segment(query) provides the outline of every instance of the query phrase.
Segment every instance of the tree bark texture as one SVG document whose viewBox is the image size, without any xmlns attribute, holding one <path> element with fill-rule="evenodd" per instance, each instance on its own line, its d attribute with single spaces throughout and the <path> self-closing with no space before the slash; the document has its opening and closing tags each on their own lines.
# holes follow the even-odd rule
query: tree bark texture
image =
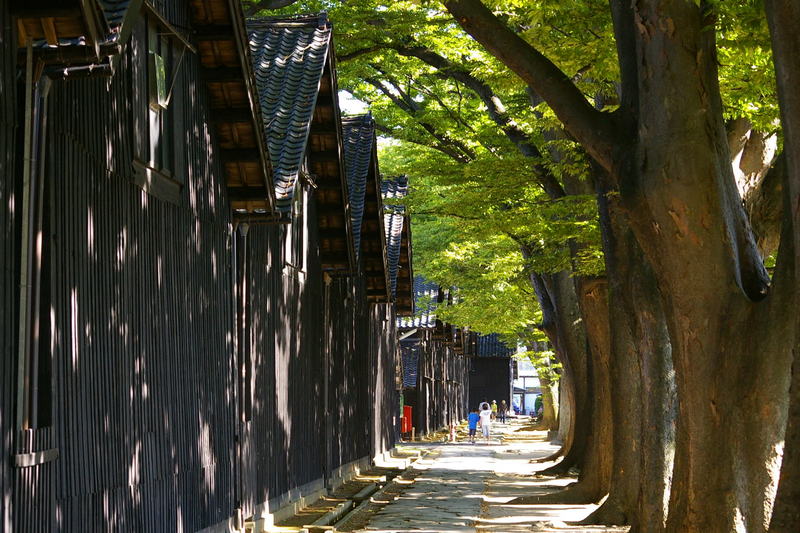
<svg viewBox="0 0 800 533">
<path fill-rule="evenodd" d="M 560 431 L 567 430 L 566 438 L 562 438 L 562 461 L 556 465 L 550 473 L 564 473 L 575 466 L 579 467 L 584 455 L 588 436 L 588 355 L 586 351 L 586 338 L 582 323 L 573 284 L 568 272 L 561 272 L 556 274 L 532 274 L 532 283 L 542 310 L 543 319 L 542 328 L 554 349 L 562 365 L 561 392 L 560 396 L 561 410 Z"/>
<path fill-rule="evenodd" d="M 597 501 L 607 494 L 610 479 L 611 443 L 610 408 L 610 396 L 608 376 L 609 339 L 608 334 L 608 317 L 605 288 L 601 283 L 580 279 L 576 280 L 565 271 L 551 275 L 537 275 L 534 284 L 541 303 L 551 321 L 546 320 L 545 330 L 551 330 L 550 339 L 561 359 L 564 371 L 562 381 L 563 393 L 574 395 L 571 444 L 565 449 L 563 461 L 541 473 L 559 475 L 576 466 L 580 469 L 579 482 L 565 492 L 534 498 L 539 504 L 548 501 L 590 502 Z M 530 502 L 525 497 L 515 503 Z"/>
<path fill-rule="evenodd" d="M 779 273 L 768 298 L 768 279 L 758 254 L 732 174 L 717 79 L 714 34 L 704 29 L 710 22 L 700 7 L 687 2 L 642 1 L 636 5 L 639 77 L 639 129 L 636 149 L 627 153 L 619 175 L 622 201 L 637 239 L 652 267 L 662 295 L 671 337 L 679 403 L 675 460 L 667 532 L 696 532 L 765 531 L 775 487 L 780 442 L 786 418 L 785 395 L 793 329 L 785 317 L 787 285 Z M 755 409 L 740 409 L 741 402 Z"/>
<path fill-rule="evenodd" d="M 800 4 L 791 0 L 765 0 L 765 7 L 771 34 L 784 139 L 784 152 L 786 159 L 786 171 L 783 182 L 784 196 L 784 230 L 780 246 L 791 249 L 790 258 L 793 265 L 794 291 L 800 291 L 800 277 L 797 270 L 800 265 L 800 95 L 796 92 L 800 79 L 800 65 L 796 62 L 800 54 L 800 35 L 797 31 L 800 21 Z M 789 413 L 785 437 L 785 445 L 779 485 L 770 525 L 770 533 L 787 533 L 800 530 L 800 337 L 797 333 L 800 329 L 800 318 L 796 312 L 800 298 L 797 294 L 794 301 L 795 331 Z"/>
<path fill-rule="evenodd" d="M 540 428 L 549 431 L 554 431 L 558 430 L 558 423 L 557 408 L 555 403 L 556 395 L 554 392 L 553 384 L 549 378 L 541 375 L 539 378 L 542 392 L 543 410 L 542 418 L 539 423 Z"/>
<path fill-rule="evenodd" d="M 655 279 L 618 205 L 617 197 L 602 190 L 598 194 L 603 245 L 609 284 L 609 299 L 612 347 L 611 374 L 613 437 L 613 470 L 609 498 L 583 523 L 630 524 L 633 532 L 657 533 L 663 531 L 667 514 L 667 499 L 671 474 L 676 400 L 672 370 L 670 341 Z"/>
<path fill-rule="evenodd" d="M 776 488 L 781 445 L 786 425 L 790 366 L 797 343 L 797 317 L 786 310 L 797 308 L 797 281 L 794 267 L 798 236 L 797 225 L 784 232 L 772 282 L 761 260 L 733 175 L 718 83 L 713 3 L 676 0 L 611 0 L 622 78 L 621 107 L 611 115 L 587 110 L 576 87 L 540 53 L 515 34 L 477 0 L 452 0 L 445 4 L 462 26 L 547 101 L 566 128 L 610 174 L 612 183 L 619 186 L 621 205 L 657 283 L 670 338 L 678 399 L 675 453 L 667 532 L 765 532 Z M 798 181 L 791 177 L 786 192 L 793 224 L 798 221 Z M 787 121 L 787 97 L 781 99 L 785 134 L 798 125 L 794 112 Z M 797 3 L 784 0 L 775 4 L 794 17 Z M 797 81 L 783 87 L 796 90 Z M 786 54 L 787 63 L 798 55 Z"/>
<path fill-rule="evenodd" d="M 607 282 L 603 279 L 587 279 L 579 276 L 575 281 L 581 314 L 585 325 L 589 354 L 590 407 L 591 405 L 590 424 L 587 447 L 577 485 L 570 488 L 571 501 L 597 502 L 609 493 L 613 456 L 613 447 L 612 395 L 610 379 L 611 338 L 610 332 Z"/>
</svg>

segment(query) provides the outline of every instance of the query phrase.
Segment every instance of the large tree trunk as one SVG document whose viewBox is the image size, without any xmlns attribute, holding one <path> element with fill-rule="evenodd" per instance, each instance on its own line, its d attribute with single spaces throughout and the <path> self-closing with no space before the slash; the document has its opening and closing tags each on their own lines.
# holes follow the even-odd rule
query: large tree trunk
<svg viewBox="0 0 800 533">
<path fill-rule="evenodd" d="M 796 31 L 800 23 L 800 5 L 794 0 L 765 0 L 765 6 L 771 33 L 784 138 L 784 151 L 786 158 L 787 172 L 783 183 L 784 195 L 784 228 L 781 246 L 791 249 L 794 278 L 794 291 L 800 290 L 798 272 L 800 264 L 800 96 L 796 90 L 800 81 L 800 65 L 796 62 L 800 54 L 800 34 Z M 785 447 L 779 485 L 770 526 L 770 533 L 786 533 L 800 531 L 800 342 L 799 337 L 795 332 L 789 415 L 785 438 Z M 800 297 L 796 295 L 793 308 L 796 312 Z M 800 327 L 795 321 L 796 332 Z M 800 319 L 795 311 L 796 319 Z"/>
<path fill-rule="evenodd" d="M 540 376 L 540 384 L 542 392 L 543 412 L 542 417 L 539 423 L 539 428 L 549 431 L 558 431 L 558 410 L 556 406 L 556 400 L 557 394 L 554 393 L 554 388 L 553 383 L 547 376 Z"/>
<path fill-rule="evenodd" d="M 617 204 L 617 200 L 601 188 L 598 197 L 603 243 L 609 287 L 609 297 L 612 331 L 611 383 L 613 408 L 613 472 L 609 498 L 583 523 L 631 524 L 631 531 L 656 533 L 664 530 L 667 511 L 667 497 L 672 467 L 672 447 L 674 443 L 675 395 L 671 361 L 671 346 L 655 280 L 638 244 Z"/>
<path fill-rule="evenodd" d="M 609 347 L 608 310 L 604 284 L 579 278 L 577 281 L 566 272 L 553 275 L 538 275 L 533 283 L 544 309 L 551 309 L 553 325 L 544 329 L 551 331 L 551 341 L 562 358 L 564 372 L 562 393 L 574 395 L 573 407 L 572 438 L 560 463 L 541 472 L 542 474 L 563 475 L 574 467 L 580 468 L 579 482 L 566 491 L 538 497 L 515 499 L 514 503 L 577 502 L 592 502 L 600 500 L 607 492 L 610 481 L 611 453 L 610 396 L 608 370 Z"/>
<path fill-rule="evenodd" d="M 700 7 L 690 2 L 664 3 L 655 0 L 636 3 L 639 77 L 638 136 L 636 149 L 625 153 L 616 171 L 621 183 L 621 196 L 637 238 L 652 266 L 661 292 L 670 333 L 679 403 L 675 460 L 667 532 L 727 533 L 733 531 L 764 532 L 776 486 L 780 444 L 786 419 L 785 394 L 794 328 L 784 311 L 794 303 L 791 272 L 787 272 L 785 258 L 779 258 L 779 268 L 768 297 L 767 277 L 754 243 L 732 174 L 717 80 L 714 36 Z"/>
<path fill-rule="evenodd" d="M 560 463 L 542 472 L 546 474 L 561 475 L 566 473 L 573 467 L 582 468 L 588 443 L 591 420 L 590 378 L 589 369 L 590 360 L 587 348 L 586 334 L 580 311 L 573 281 L 568 271 L 555 274 L 542 276 L 548 293 L 555 309 L 556 333 L 556 351 L 563 356 L 562 363 L 564 373 L 568 378 L 564 385 L 569 385 L 565 393 L 572 396 L 572 425 L 570 443 Z"/>
<path fill-rule="evenodd" d="M 578 483 L 570 489 L 570 501 L 597 502 L 607 494 L 610 486 L 613 457 L 612 435 L 613 431 L 612 410 L 611 406 L 612 396 L 610 377 L 611 342 L 607 293 L 608 289 L 606 280 L 580 278 L 576 278 L 576 289 L 578 293 L 581 313 L 584 321 L 589 345 L 590 363 L 591 411 L 589 437 Z"/>
<path fill-rule="evenodd" d="M 547 336 L 562 366 L 562 374 L 560 382 L 560 409 L 559 436 L 563 446 L 560 452 L 562 460 L 554 467 L 545 472 L 556 475 L 565 473 L 574 467 L 579 466 L 584 454 L 588 437 L 588 356 L 586 352 L 586 339 L 571 278 L 567 272 L 555 274 L 531 273 L 531 282 L 542 310 L 542 329 Z M 523 247 L 523 254 L 526 258 L 530 257 L 530 252 Z"/>
<path fill-rule="evenodd" d="M 619 184 L 621 200 L 637 240 L 651 266 L 660 291 L 671 342 L 678 401 L 675 454 L 667 532 L 764 532 L 776 489 L 781 444 L 786 423 L 790 365 L 797 342 L 797 316 L 786 311 L 797 308 L 797 281 L 794 265 L 798 238 L 797 225 L 784 233 L 771 286 L 753 238 L 732 173 L 718 84 L 713 12 L 714 2 L 679 0 L 611 0 L 620 67 L 622 95 L 619 109 L 612 114 L 596 112 L 563 72 L 501 22 L 478 0 L 445 0 L 445 4 L 459 23 L 547 101 L 566 129 Z M 797 182 L 793 179 L 787 189 L 794 223 L 798 216 Z M 779 2 L 794 17 L 789 0 Z M 797 126 L 794 113 L 784 128 Z M 795 92 L 797 82 L 784 86 Z M 786 54 L 786 62 L 797 58 Z"/>
</svg>

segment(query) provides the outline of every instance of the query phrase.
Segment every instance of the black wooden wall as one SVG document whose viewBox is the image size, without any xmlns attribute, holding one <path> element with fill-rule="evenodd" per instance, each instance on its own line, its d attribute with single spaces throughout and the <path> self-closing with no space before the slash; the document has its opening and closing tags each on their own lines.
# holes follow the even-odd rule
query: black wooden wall
<svg viewBox="0 0 800 533">
<path fill-rule="evenodd" d="M 329 304 L 332 330 L 329 360 L 328 411 L 328 422 L 333 429 L 328 458 L 329 471 L 370 454 L 369 432 L 370 428 L 370 401 L 368 394 L 370 379 L 370 361 L 368 336 L 371 331 L 369 309 L 366 299 L 366 288 L 363 278 L 351 276 L 334 277 L 330 285 Z"/>
<path fill-rule="evenodd" d="M 467 370 L 467 359 L 462 355 L 456 354 L 450 344 L 435 336 L 433 329 L 420 329 L 417 333 L 401 342 L 401 350 L 415 350 L 417 354 L 417 378 L 416 387 L 404 390 L 405 403 L 413 406 L 413 423 L 417 435 L 423 435 L 449 426 L 451 422 L 460 420 L 465 417 L 467 391 L 469 378 Z"/>
<path fill-rule="evenodd" d="M 5 3 L 0 3 L 0 340 L 0 437 L 5 458 L 0 464 L 0 532 L 89 531 L 195 531 L 228 519 L 240 505 L 246 516 L 262 503 L 319 479 L 343 464 L 384 451 L 394 444 L 397 405 L 395 389 L 396 329 L 392 308 L 367 304 L 363 278 L 357 275 L 332 279 L 327 298 L 319 262 L 313 194 L 304 191 L 299 218 L 290 226 L 251 226 L 246 237 L 236 237 L 209 120 L 197 57 L 187 52 L 177 73 L 171 107 L 175 122 L 176 178 L 182 185 L 178 201 L 165 201 L 136 186 L 132 160 L 143 152 L 143 133 L 148 128 L 145 23 L 140 20 L 112 79 L 55 81 L 49 95 L 44 235 L 47 326 L 53 361 L 53 425 L 34 430 L 34 450 L 59 449 L 58 459 L 27 469 L 12 468 L 9 457 L 19 449 L 15 426 L 19 252 L 19 164 L 16 44 Z M 187 1 L 153 2 L 176 28 L 188 28 Z M 246 270 L 241 338 L 237 326 L 236 279 L 243 265 Z"/>
<path fill-rule="evenodd" d="M 132 159 L 141 149 L 141 133 L 147 126 L 146 52 L 141 22 L 111 83 L 100 78 L 56 83 L 50 97 L 50 169 L 52 228 L 52 308 L 56 370 L 56 427 L 61 457 L 56 462 L 57 530 L 80 531 L 90 523 L 106 523 L 110 529 L 137 531 L 193 531 L 228 518 L 234 510 L 233 447 L 235 426 L 233 369 L 231 351 L 233 319 L 230 262 L 230 215 L 205 112 L 203 89 L 198 80 L 196 56 L 186 55 L 175 85 L 173 111 L 184 122 L 178 130 L 176 176 L 184 183 L 178 205 L 148 195 L 133 183 Z M 187 25 L 186 17 L 172 16 L 175 26 Z"/>
<path fill-rule="evenodd" d="M 397 388 L 396 369 L 400 355 L 394 306 L 387 304 L 373 304 L 371 308 L 369 339 L 371 343 L 370 353 L 371 359 L 369 366 L 372 370 L 369 378 L 370 386 L 368 396 L 370 406 L 371 446 L 370 453 L 373 457 L 394 447 L 399 430 L 399 397 Z"/>
<path fill-rule="evenodd" d="M 11 450 L 13 441 L 16 371 L 17 294 L 18 288 L 17 263 L 16 212 L 12 209 L 16 169 L 16 152 L 14 148 L 17 130 L 16 101 L 16 48 L 14 26 L 7 12 L 8 3 L 3 1 L 0 5 L 0 448 L 5 451 Z M 10 504 L 14 485 L 13 470 L 7 456 L 0 463 L 0 531 L 6 529 L 13 519 L 13 509 Z"/>
<path fill-rule="evenodd" d="M 316 244 L 316 216 L 313 197 L 305 190 L 299 216 L 289 226 L 252 226 L 247 233 L 247 312 L 244 320 L 247 340 L 245 371 L 243 447 L 242 453 L 243 501 L 246 516 L 261 504 L 286 492 L 322 477 L 324 444 L 323 395 L 323 284 Z"/>
<path fill-rule="evenodd" d="M 505 399 L 506 405 L 511 406 L 512 385 L 511 362 L 510 357 L 476 357 L 471 360 L 472 366 L 469 373 L 469 409 L 478 407 L 481 402 L 496 400 L 499 406 L 501 401 Z"/>
</svg>

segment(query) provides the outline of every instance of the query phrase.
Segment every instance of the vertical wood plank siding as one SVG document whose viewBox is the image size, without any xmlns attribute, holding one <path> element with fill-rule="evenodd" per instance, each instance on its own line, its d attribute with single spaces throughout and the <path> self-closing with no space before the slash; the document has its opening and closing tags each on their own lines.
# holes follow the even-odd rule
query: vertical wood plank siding
<svg viewBox="0 0 800 533">
<path fill-rule="evenodd" d="M 178 206 L 148 195 L 133 183 L 132 161 L 147 125 L 147 56 L 143 22 L 139 22 L 112 81 L 97 79 L 56 82 L 50 94 L 47 182 L 51 188 L 52 305 L 56 385 L 55 440 L 61 458 L 44 466 L 22 470 L 31 474 L 56 469 L 55 506 L 45 500 L 36 516 L 54 516 L 56 531 L 85 531 L 89 524 L 107 524 L 106 528 L 127 531 L 194 531 L 228 518 L 235 508 L 233 481 L 235 416 L 233 394 L 231 285 L 229 281 L 230 215 L 207 123 L 204 88 L 197 81 L 197 57 L 187 53 L 176 76 L 173 113 L 184 120 L 175 143 L 185 150 L 175 165 L 176 177 L 184 183 Z M 172 10 L 165 13 L 178 28 L 187 24 L 185 2 L 171 2 Z M 24 531 L 52 530 L 26 527 Z"/>
<path fill-rule="evenodd" d="M 313 198 L 304 192 L 306 208 L 304 215 L 290 226 L 250 227 L 247 238 L 248 295 L 247 299 L 248 349 L 254 384 L 252 417 L 244 422 L 243 443 L 244 510 L 246 515 L 268 500 L 322 477 L 323 432 L 322 407 L 323 369 L 322 332 L 324 319 L 322 278 L 317 250 L 316 219 Z M 294 232 L 293 244 L 308 248 L 291 250 L 294 258 L 308 253 L 307 270 L 299 271 L 288 265 L 284 243 L 287 232 Z M 304 225 L 308 243 L 298 238 L 304 234 Z"/>
<path fill-rule="evenodd" d="M 147 149 L 148 111 L 146 23 L 140 19 L 112 78 L 55 81 L 49 95 L 46 179 L 48 230 L 44 238 L 49 257 L 44 276 L 49 283 L 53 368 L 53 426 L 34 431 L 34 450 L 59 448 L 58 459 L 31 468 L 12 468 L 10 458 L 19 446 L 15 418 L 20 225 L 18 221 L 21 149 L 18 138 L 22 120 L 16 94 L 17 43 L 6 3 L 0 3 L 0 332 L 0 436 L 4 458 L 0 467 L 0 533 L 101 530 L 135 532 L 196 531 L 229 519 L 240 506 L 246 518 L 261 505 L 319 480 L 341 465 L 385 451 L 394 445 L 398 405 L 395 381 L 398 346 L 394 308 L 386 304 L 368 304 L 363 275 L 333 278 L 326 310 L 314 195 L 305 189 L 299 216 L 287 226 L 250 226 L 246 238 L 235 237 L 223 174 L 209 123 L 206 87 L 199 80 L 198 57 L 187 51 L 177 73 L 170 108 L 175 118 L 175 178 L 183 184 L 178 202 L 163 201 L 135 186 L 133 160 Z M 235 350 L 237 301 L 234 289 L 234 248 L 246 243 L 238 268 L 246 269 L 242 350 Z M 177 28 L 189 28 L 188 2 L 155 0 L 151 3 Z M 325 368 L 326 313 L 330 319 L 330 364 Z M 332 427 L 331 442 L 326 443 L 326 423 Z M 326 415 L 325 379 L 329 381 Z"/>
<path fill-rule="evenodd" d="M 397 339 L 396 318 L 393 304 L 372 304 L 370 311 L 370 364 L 371 374 L 368 378 L 370 385 L 368 393 L 370 408 L 371 458 L 390 449 L 394 446 L 398 429 L 399 401 L 395 375 L 396 367 L 399 357 L 399 343 Z"/>
<path fill-rule="evenodd" d="M 16 56 L 16 31 L 8 11 L 8 3 L 3 1 L 0 5 L 0 446 L 4 452 L 11 452 L 14 441 L 17 345 L 17 295 L 18 291 L 17 258 L 17 224 L 13 207 L 17 152 L 15 148 L 17 131 Z M 11 468 L 11 462 L 6 455 L 0 463 L 0 532 L 9 529 L 13 518 L 12 494 L 14 487 L 14 472 Z"/>
<path fill-rule="evenodd" d="M 401 342 L 401 348 L 404 353 L 415 352 L 418 366 L 416 387 L 406 388 L 404 392 L 405 403 L 413 406 L 413 423 L 417 434 L 422 435 L 447 427 L 453 421 L 458 421 L 466 416 L 468 384 L 469 377 L 467 359 L 462 355 L 456 354 L 451 345 L 435 337 L 433 329 L 420 329 L 415 335 Z M 406 356 L 403 361 L 414 359 Z"/>
<path fill-rule="evenodd" d="M 347 276 L 334 278 L 331 288 L 330 316 L 334 317 L 331 350 L 329 392 L 329 422 L 333 429 L 333 440 L 330 444 L 329 471 L 367 455 L 369 451 L 369 442 L 363 433 L 368 431 L 369 410 L 364 387 L 358 386 L 368 384 L 366 334 L 369 330 L 365 314 L 367 309 L 363 280 Z"/>
</svg>

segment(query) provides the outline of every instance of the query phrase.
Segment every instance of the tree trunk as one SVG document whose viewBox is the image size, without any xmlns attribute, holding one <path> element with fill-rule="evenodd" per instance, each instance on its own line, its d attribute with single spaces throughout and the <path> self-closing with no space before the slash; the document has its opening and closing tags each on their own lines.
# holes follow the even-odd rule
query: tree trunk
<svg viewBox="0 0 800 533">
<path fill-rule="evenodd" d="M 572 441 L 560 463 L 541 472 L 541 474 L 563 475 L 575 466 L 580 469 L 579 482 L 568 490 L 544 496 L 517 498 L 514 503 L 543 503 L 548 502 L 571 503 L 599 501 L 607 492 L 610 480 L 611 446 L 610 397 L 608 371 L 609 346 L 607 305 L 604 287 L 597 282 L 578 278 L 577 282 L 565 272 L 553 275 L 539 276 L 534 283 L 544 308 L 551 308 L 553 324 L 551 339 L 557 353 L 561 354 L 564 371 L 561 387 L 569 387 L 564 393 L 574 395 L 572 431 Z"/>
<path fill-rule="evenodd" d="M 567 379 L 563 383 L 562 391 L 566 396 L 571 408 L 572 419 L 570 436 L 565 444 L 564 456 L 561 462 L 549 469 L 544 470 L 541 474 L 563 475 L 574 467 L 582 468 L 588 442 L 591 420 L 589 361 L 586 336 L 573 281 L 567 271 L 555 274 L 542 276 L 546 290 L 555 308 L 555 340 L 553 344 L 558 354 L 562 357 L 561 361 L 564 374 Z"/>
<path fill-rule="evenodd" d="M 563 474 L 577 464 L 585 446 L 585 424 L 582 428 L 578 419 L 581 412 L 586 413 L 583 397 L 579 398 L 577 394 L 580 384 L 585 385 L 586 374 L 585 372 L 586 358 L 574 352 L 576 346 L 585 346 L 585 337 L 576 341 L 571 338 L 582 333 L 580 328 L 568 327 L 568 331 L 564 331 L 564 324 L 571 324 L 562 315 L 577 313 L 577 302 L 573 295 L 571 301 L 573 306 L 570 311 L 569 298 L 565 301 L 555 289 L 561 285 L 552 279 L 569 280 L 568 273 L 550 275 L 531 273 L 531 284 L 535 292 L 542 311 L 542 328 L 554 350 L 558 359 L 562 366 L 562 371 L 559 383 L 559 439 L 563 445 L 558 455 L 562 456 L 561 462 L 556 465 L 557 471 L 548 473 Z M 530 257 L 530 251 L 522 246 L 522 253 L 526 259 Z M 585 388 L 581 395 L 586 395 Z"/>
<path fill-rule="evenodd" d="M 575 409 L 574 402 L 574 394 L 571 394 L 572 388 L 571 379 L 568 374 L 562 372 L 558 385 L 558 397 L 559 401 L 558 414 L 558 428 L 557 439 L 562 445 L 561 455 L 565 454 L 569 447 L 565 444 L 569 441 L 571 447 L 571 438 L 573 433 L 574 413 Z M 550 460 L 556 459 L 552 457 Z"/>
<path fill-rule="evenodd" d="M 675 400 L 674 381 L 671 375 L 671 347 L 655 279 L 613 195 L 609 197 L 602 188 L 598 195 L 598 200 L 609 289 L 612 331 L 611 377 L 614 427 L 614 450 L 612 482 L 609 498 L 583 523 L 630 524 L 633 532 L 663 532 L 666 518 L 669 482 L 672 468 L 672 449 L 674 442 Z"/>
<path fill-rule="evenodd" d="M 549 431 L 554 431 L 558 430 L 558 422 L 557 409 L 555 403 L 556 394 L 554 394 L 553 384 L 550 379 L 544 376 L 540 376 L 540 384 L 542 392 L 543 408 L 543 414 L 539 426 L 543 429 Z"/>
<path fill-rule="evenodd" d="M 800 35 L 797 31 L 800 21 L 800 5 L 791 0 L 765 0 L 765 6 L 771 34 L 784 138 L 784 151 L 786 158 L 787 172 L 783 183 L 784 195 L 784 230 L 781 245 L 791 249 L 794 278 L 794 291 L 799 289 L 798 268 L 800 261 L 800 99 L 796 89 L 800 81 L 800 66 L 796 63 L 800 53 Z M 785 438 L 785 447 L 779 485 L 770 526 L 770 533 L 786 533 L 800 531 L 800 448 L 800 334 L 800 324 L 795 322 L 795 333 L 789 415 Z M 792 308 L 797 310 L 798 298 L 796 293 Z"/>
<path fill-rule="evenodd" d="M 608 289 L 606 281 L 594 279 L 590 280 L 578 277 L 575 282 L 589 345 L 591 398 L 591 408 L 589 436 L 586 451 L 577 485 L 570 488 L 571 496 L 570 501 L 596 502 L 603 498 L 609 491 L 613 458 L 612 436 L 613 430 L 612 411 L 611 406 L 612 396 L 609 367 L 611 355 L 611 345 L 608 301 L 607 297 Z"/>
<path fill-rule="evenodd" d="M 621 197 L 636 237 L 652 267 L 661 293 L 670 334 L 678 397 L 677 437 L 667 532 L 764 532 L 776 487 L 779 450 L 786 419 L 785 397 L 791 350 L 795 338 L 794 317 L 787 319 L 786 310 L 794 304 L 793 279 L 785 257 L 779 257 L 775 280 L 767 296 L 768 280 L 756 248 L 732 174 L 717 80 L 714 36 L 700 7 L 690 2 L 644 1 L 635 4 L 636 20 L 643 30 L 637 35 L 639 75 L 638 138 L 635 150 L 626 151 L 615 171 L 621 182 Z"/>
<path fill-rule="evenodd" d="M 797 348 L 797 317 L 786 310 L 797 309 L 796 251 L 798 247 L 798 182 L 795 174 L 785 192 L 792 209 L 792 226 L 784 233 L 771 286 L 759 254 L 732 173 L 718 82 L 713 2 L 656 0 L 612 1 L 621 76 L 620 108 L 613 113 L 596 112 L 564 73 L 500 21 L 479 0 L 446 0 L 445 5 L 459 23 L 547 101 L 566 129 L 619 184 L 621 203 L 657 282 L 670 337 L 678 400 L 675 453 L 667 532 L 729 533 L 741 531 L 764 532 L 777 485 L 780 450 L 787 418 L 787 394 L 793 349 Z M 797 101 L 796 78 L 781 92 L 785 134 L 799 124 L 796 110 L 786 120 L 787 103 Z M 788 0 L 771 1 L 795 21 L 798 7 Z M 794 130 L 787 143 L 792 150 L 799 149 Z M 775 41 L 795 43 L 797 36 L 789 33 Z M 797 53 L 775 58 L 796 62 Z"/>
</svg>

